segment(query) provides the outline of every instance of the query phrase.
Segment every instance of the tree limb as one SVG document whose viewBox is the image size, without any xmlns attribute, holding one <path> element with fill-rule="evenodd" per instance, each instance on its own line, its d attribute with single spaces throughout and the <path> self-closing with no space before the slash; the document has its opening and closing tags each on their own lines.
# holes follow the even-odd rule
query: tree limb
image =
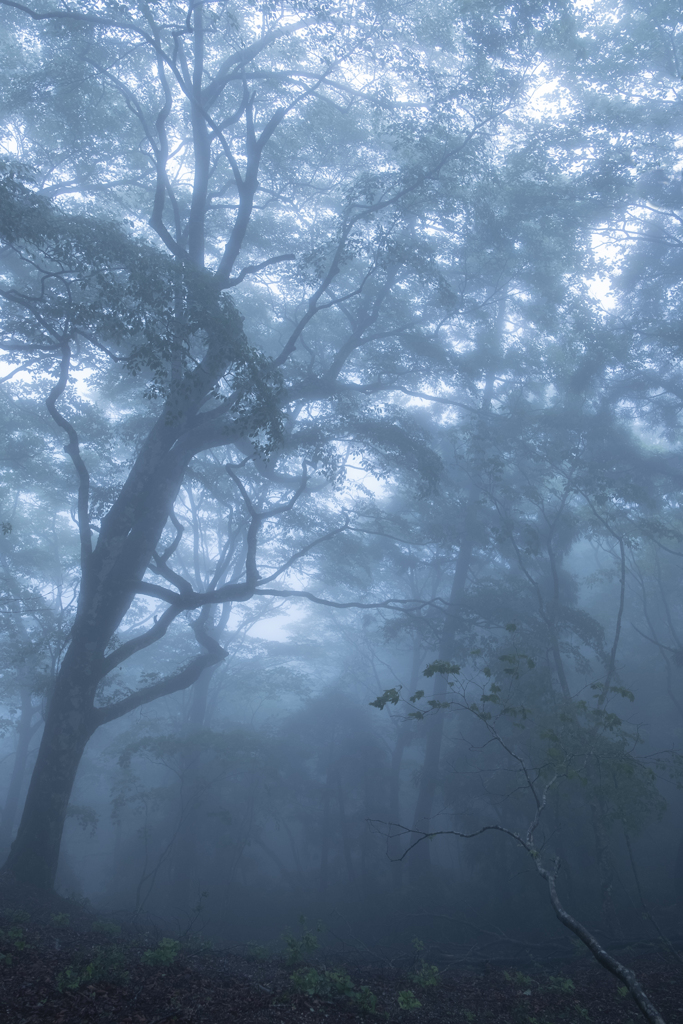
<svg viewBox="0 0 683 1024">
<path fill-rule="evenodd" d="M 103 724 L 115 720 L 145 704 L 188 688 L 195 683 L 205 669 L 220 662 L 228 655 L 214 640 L 215 645 L 221 652 L 220 656 L 213 650 L 195 658 L 179 671 L 112 704 L 93 709 L 91 721 L 93 731 Z"/>
<path fill-rule="evenodd" d="M 225 285 L 223 286 L 224 290 L 234 287 L 240 284 L 247 275 L 254 274 L 267 267 L 285 261 L 296 260 L 296 254 L 289 253 L 270 258 L 258 264 L 251 264 L 241 270 L 237 277 L 228 279 Z"/>
<path fill-rule="evenodd" d="M 88 568 L 92 555 L 92 539 L 89 509 L 90 485 L 89 472 L 80 454 L 79 439 L 76 430 L 56 408 L 56 401 L 64 394 L 68 381 L 71 353 L 67 340 L 62 343 L 62 356 L 59 379 L 50 391 L 46 399 L 46 405 L 53 419 L 67 434 L 69 442 L 63 449 L 70 457 L 79 479 L 77 506 L 81 556 L 81 563 L 84 571 Z"/>
<path fill-rule="evenodd" d="M 122 644 L 118 648 L 105 658 L 102 667 L 100 678 L 103 678 L 135 653 L 148 647 L 163 637 L 174 620 L 182 611 L 181 607 L 170 605 L 156 621 L 154 625 L 144 633 Z"/>
</svg>

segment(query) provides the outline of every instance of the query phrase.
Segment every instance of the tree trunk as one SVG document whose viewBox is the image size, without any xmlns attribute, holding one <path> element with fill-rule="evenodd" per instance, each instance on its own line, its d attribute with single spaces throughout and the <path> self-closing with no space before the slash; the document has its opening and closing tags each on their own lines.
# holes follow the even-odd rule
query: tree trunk
<svg viewBox="0 0 683 1024">
<path fill-rule="evenodd" d="M 465 507 L 461 540 L 437 658 L 441 661 L 450 661 L 453 656 L 459 615 L 464 601 L 468 574 L 472 558 L 477 521 L 476 499 L 477 487 L 472 482 Z M 437 713 L 426 718 L 426 748 L 412 828 L 417 831 L 429 831 L 438 781 L 444 717 L 442 713 Z M 481 351 L 486 367 L 481 413 L 485 417 L 489 415 L 493 398 L 497 367 L 499 363 L 505 329 L 505 318 L 507 302 L 507 288 L 502 288 L 497 300 L 496 315 L 492 330 L 486 332 L 480 341 Z M 425 842 L 416 847 L 409 861 L 410 880 L 414 884 L 420 884 L 431 872 L 430 852 L 431 844 Z M 439 701 L 445 697 L 443 677 L 436 673 L 431 697 Z"/>
<path fill-rule="evenodd" d="M 427 717 L 425 721 L 426 733 L 426 746 L 412 828 L 419 832 L 429 832 L 438 781 L 444 718 L 442 711 Z M 458 553 L 448 606 L 437 657 L 441 661 L 449 661 L 453 655 L 458 614 L 464 600 L 467 578 L 472 556 L 474 525 L 472 502 L 470 501 L 466 514 L 463 535 Z M 431 844 L 426 842 L 418 845 L 409 858 L 409 876 L 412 884 L 421 884 L 429 875 L 431 870 L 430 851 Z M 441 700 L 445 698 L 443 677 L 437 673 L 434 677 L 432 699 Z"/>
<path fill-rule="evenodd" d="M 184 811 L 174 852 L 172 898 L 179 911 L 189 913 L 197 904 L 201 896 L 200 871 L 198 851 L 202 841 L 201 835 L 202 821 L 205 811 L 203 800 L 202 752 L 190 746 L 182 768 L 182 780 L 187 806 Z M 186 729 L 187 740 L 191 740 L 192 736 L 204 728 L 210 683 L 217 666 L 212 666 L 204 671 L 192 688 L 190 705 Z"/>
<path fill-rule="evenodd" d="M 97 726 L 139 706 L 129 698 L 98 712 L 94 705 L 98 685 L 107 673 L 106 648 L 128 611 L 155 552 L 189 464 L 195 452 L 212 446 L 212 441 L 194 439 L 194 419 L 215 382 L 220 379 L 232 357 L 225 337 L 244 338 L 240 316 L 234 311 L 233 319 L 221 317 L 223 330 L 208 338 L 205 357 L 173 389 L 144 443 L 117 498 L 101 522 L 96 546 L 92 551 L 90 522 L 81 523 L 81 582 L 70 644 L 58 673 L 46 718 L 46 723 L 20 826 L 4 868 L 26 884 L 51 888 L 56 875 L 60 844 L 71 790 L 85 745 Z M 175 692 L 195 682 L 201 669 L 221 658 L 200 658 L 176 675 Z M 60 383 L 51 394 L 52 410 L 67 382 L 69 362 L 65 356 Z M 229 443 L 229 431 L 224 424 L 221 443 Z M 77 441 L 70 440 L 71 452 L 77 452 Z M 79 517 L 88 515 L 79 505 Z M 160 689 L 150 700 L 163 694 Z"/>
<path fill-rule="evenodd" d="M 603 924 L 611 937 L 622 937 L 621 931 L 614 904 L 613 886 L 614 882 L 614 866 L 609 843 L 608 831 L 605 825 L 605 814 L 601 799 L 597 797 L 591 801 L 591 814 L 596 846 L 596 853 L 600 885 L 601 905 Z"/>
<path fill-rule="evenodd" d="M 205 795 L 205 780 L 202 774 L 204 757 L 201 749 L 193 749 L 191 741 L 181 771 L 186 804 L 174 852 L 173 877 L 173 897 L 179 909 L 190 914 L 200 904 L 202 889 L 199 850 L 202 845 L 202 823 L 206 816 Z M 185 736 L 189 741 L 207 726 L 207 713 L 210 685 L 219 665 L 213 664 L 205 669 L 191 688 L 190 701 L 185 727 Z M 220 640 L 229 620 L 231 609 L 230 604 L 225 604 L 216 623 L 214 609 L 203 612 L 207 620 L 205 629 L 216 641 Z M 193 506 L 193 519 L 195 538 L 195 553 L 200 548 L 196 512 Z M 203 582 L 201 568 L 197 563 L 195 574 L 199 587 Z"/>
<path fill-rule="evenodd" d="M 48 889 L 53 887 L 58 864 L 60 846 L 71 792 L 81 758 L 93 730 L 91 688 L 75 673 L 66 678 L 68 667 L 66 659 L 55 686 L 36 763 L 33 772 L 20 825 L 4 868 L 25 884 Z"/>
<path fill-rule="evenodd" d="M 331 820 L 332 781 L 333 770 L 331 760 L 327 768 L 323 793 L 323 803 L 320 838 L 320 872 L 319 881 L 321 902 L 324 907 L 327 899 L 329 880 L 329 863 Z"/>
<path fill-rule="evenodd" d="M 355 882 L 355 872 L 353 862 L 352 844 L 348 824 L 342 781 L 338 764 L 335 771 L 335 783 L 341 843 L 349 882 L 352 886 Z"/>
<path fill-rule="evenodd" d="M 622 982 L 628 989 L 649 1024 L 665 1024 L 661 1014 L 650 1000 L 635 973 L 618 961 L 603 948 L 592 933 L 576 919 L 566 911 L 557 894 L 556 881 L 557 865 L 554 871 L 550 871 L 543 866 L 536 852 L 534 852 L 535 861 L 538 872 L 547 882 L 551 903 L 560 922 L 577 936 L 588 948 L 599 963 Z"/>
<path fill-rule="evenodd" d="M 400 799 L 401 773 L 404 751 L 413 739 L 411 723 L 403 722 L 399 728 L 392 753 L 390 770 L 389 791 L 389 819 L 390 825 L 397 825 L 401 819 Z M 399 893 L 402 887 L 403 875 L 402 842 L 399 836 L 390 836 L 388 840 L 388 854 L 391 860 L 392 885 L 396 893 Z"/>
<path fill-rule="evenodd" d="M 0 821 L 0 856 L 6 856 L 11 844 L 13 829 L 19 807 L 21 792 L 25 777 L 31 740 L 39 723 L 32 723 L 36 710 L 32 703 L 32 696 L 29 688 L 23 687 L 21 693 L 21 712 L 17 732 L 17 745 L 11 777 Z"/>
</svg>

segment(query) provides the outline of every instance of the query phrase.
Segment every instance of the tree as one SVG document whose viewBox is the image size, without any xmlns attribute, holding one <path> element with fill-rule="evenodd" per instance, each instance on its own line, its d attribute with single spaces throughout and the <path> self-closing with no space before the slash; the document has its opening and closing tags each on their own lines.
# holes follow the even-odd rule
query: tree
<svg viewBox="0 0 683 1024">
<path fill-rule="evenodd" d="M 484 666 L 480 678 L 461 679 L 461 666 L 437 661 L 425 669 L 424 676 L 445 675 L 451 692 L 447 700 L 424 702 L 424 691 L 418 690 L 405 701 L 412 717 L 422 719 L 449 710 L 473 717 L 480 729 L 472 744 L 474 756 L 492 744 L 499 756 L 498 772 L 514 781 L 503 784 L 514 810 L 507 810 L 502 822 L 486 823 L 471 831 L 456 829 L 427 832 L 389 823 L 390 837 L 407 834 L 412 841 L 402 858 L 429 839 L 442 834 L 471 840 L 487 832 L 499 832 L 509 837 L 529 855 L 538 874 L 547 885 L 550 902 L 560 922 L 584 943 L 599 963 L 625 985 L 649 1024 L 663 1024 L 663 1018 L 647 995 L 635 973 L 610 954 L 586 926 L 568 912 L 556 889 L 561 859 L 548 854 L 553 837 L 544 830 L 550 794 L 558 785 L 579 780 L 590 787 L 599 787 L 617 817 L 651 814 L 657 802 L 653 797 L 654 772 L 648 762 L 634 757 L 632 737 L 614 712 L 598 698 L 593 704 L 580 700 L 566 706 L 561 717 L 552 710 L 548 720 L 539 707 L 529 707 L 534 686 L 524 685 L 526 675 L 532 678 L 537 665 L 531 658 L 518 652 L 513 644 L 502 642 L 499 667 Z M 400 701 L 400 693 L 390 688 L 372 703 L 380 709 Z M 516 806 L 520 792 L 526 797 L 531 811 Z M 519 732 L 534 724 L 533 736 L 518 740 Z M 515 820 L 527 815 L 525 826 L 521 829 Z"/>
<path fill-rule="evenodd" d="M 113 703 L 97 705 L 97 688 L 122 661 L 158 642 L 181 615 L 213 604 L 281 592 L 269 587 L 321 537 L 316 535 L 263 578 L 257 566 L 257 538 L 263 522 L 288 512 L 306 492 L 311 468 L 334 475 L 341 445 L 419 462 L 420 441 L 407 422 L 375 399 L 424 366 L 433 317 L 420 315 L 437 293 L 426 271 L 435 254 L 421 211 L 444 170 L 458 167 L 461 186 L 485 174 L 498 118 L 521 94 L 537 50 L 539 15 L 535 5 L 499 6 L 394 13 L 390 31 L 383 5 L 326 10 L 304 3 L 256 13 L 250 6 L 113 3 L 57 8 L 3 0 L 10 68 L 31 52 L 12 87 L 19 113 L 4 129 L 21 159 L 36 166 L 33 179 L 17 166 L 4 165 L 1 233 L 6 267 L 2 295 L 6 352 L 19 361 L 38 359 L 36 387 L 46 387 L 49 414 L 63 433 L 77 483 L 75 506 L 82 574 L 70 642 L 59 668 L 21 823 L 6 866 L 17 878 L 44 887 L 53 883 L 68 798 L 85 745 L 98 726 L 164 694 L 190 686 L 225 654 L 207 632 L 201 614 L 191 624 L 202 651 L 176 672 Z M 227 472 L 250 518 L 242 578 L 218 584 L 229 570 L 217 562 L 215 588 L 199 593 L 174 568 L 173 502 L 194 458 L 205 451 L 230 449 L 274 489 L 272 502 L 237 475 L 244 465 L 228 459 Z M 114 387 L 127 396 L 130 417 L 103 417 L 107 445 L 122 445 L 119 480 L 95 502 L 83 418 L 74 389 L 74 361 L 86 371 L 91 406 Z M 152 625 L 113 650 L 108 648 L 138 597 L 166 605 Z M 552 32 L 558 18 L 552 5 L 540 12 L 540 29 Z M 244 293 L 239 313 L 230 295 L 239 285 Z M 140 414 L 140 378 L 149 412 Z"/>
<path fill-rule="evenodd" d="M 58 663 L 66 645 L 75 596 L 74 555 L 71 531 L 55 512 L 55 499 L 64 483 L 58 472 L 54 474 L 29 424 L 35 414 L 31 401 L 18 388 L 15 400 L 9 408 L 3 410 L 4 461 L 0 483 L 2 530 L 0 537 L 0 606 L 3 666 L 1 681 L 4 706 L 9 709 L 9 719 L 3 723 L 8 731 L 17 735 L 10 762 L 11 768 L 0 819 L 0 847 L 4 857 L 8 852 L 27 774 L 31 765 L 31 742 L 43 726 L 43 713 L 49 701 Z"/>
</svg>

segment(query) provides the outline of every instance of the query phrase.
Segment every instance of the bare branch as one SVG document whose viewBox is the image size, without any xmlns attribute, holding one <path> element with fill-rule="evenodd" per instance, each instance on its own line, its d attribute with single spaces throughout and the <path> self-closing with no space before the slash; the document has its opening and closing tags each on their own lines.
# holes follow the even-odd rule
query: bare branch
<svg viewBox="0 0 683 1024">
<path fill-rule="evenodd" d="M 149 630 L 125 643 L 120 646 L 108 656 L 104 660 L 100 677 L 103 678 L 121 664 L 127 660 L 134 654 L 152 645 L 165 635 L 170 625 L 183 609 L 175 606 L 171 605 L 163 613 Z"/>
<path fill-rule="evenodd" d="M 523 838 L 511 830 L 496 824 L 485 825 L 475 831 L 468 833 L 452 830 L 442 830 L 431 832 L 424 832 L 391 822 L 383 822 L 376 819 L 368 819 L 368 823 L 372 826 L 382 825 L 386 828 L 395 829 L 400 831 L 390 833 L 390 838 L 399 838 L 406 835 L 415 835 L 419 837 L 397 858 L 389 858 L 395 862 L 400 862 L 416 847 L 424 841 L 444 835 L 467 839 L 473 838 L 490 831 L 496 831 L 501 832 L 509 836 L 526 848 L 526 844 Z"/>
<path fill-rule="evenodd" d="M 463 409 L 469 412 L 480 414 L 482 410 L 477 407 L 449 398 L 443 396 L 433 395 L 420 391 L 416 391 L 402 386 L 394 387 L 394 389 L 408 396 Z"/>
<path fill-rule="evenodd" d="M 343 609 L 348 608 L 401 610 L 421 610 L 427 607 L 436 607 L 443 611 L 443 599 L 429 600 L 405 599 L 389 599 L 379 602 L 360 602 L 356 601 L 346 602 L 325 599 L 306 591 L 264 589 L 258 588 L 254 595 L 270 596 L 290 598 L 302 598 L 323 606 Z"/>
<path fill-rule="evenodd" d="M 260 582 L 262 584 L 268 583 L 279 577 L 296 562 L 302 558 L 315 547 L 329 540 L 345 531 L 348 526 L 349 518 L 347 516 L 343 525 L 315 539 L 300 549 L 293 555 L 280 567 L 268 577 L 264 577 Z"/>
<path fill-rule="evenodd" d="M 259 40 L 227 57 L 220 66 L 213 79 L 201 92 L 201 102 L 204 107 L 211 107 L 218 97 L 229 80 L 232 69 L 238 67 L 243 68 L 263 50 L 282 37 L 297 32 L 311 24 L 315 24 L 316 18 L 307 18 L 291 24 L 272 29 L 263 35 Z"/>
<path fill-rule="evenodd" d="M 289 253 L 270 258 L 260 263 L 249 265 L 241 270 L 237 277 L 228 279 L 227 283 L 223 286 L 225 290 L 239 285 L 247 275 L 254 274 L 267 267 L 285 261 L 290 261 L 296 259 L 296 254 Z"/>
<path fill-rule="evenodd" d="M 335 608 L 384 609 L 398 611 L 421 610 L 428 607 L 443 610 L 444 603 L 442 599 L 427 600 L 407 599 L 389 599 L 377 602 L 363 602 L 355 601 L 345 602 L 322 598 L 306 591 L 266 589 L 243 582 L 225 584 L 215 590 L 187 595 L 144 581 L 131 582 L 131 588 L 134 593 L 141 594 L 163 601 L 181 610 L 194 610 L 207 604 L 229 602 L 245 602 L 257 596 L 269 596 L 285 598 L 302 598 L 323 606 Z"/>
<path fill-rule="evenodd" d="M 166 563 L 171 556 L 176 551 L 184 532 L 184 527 L 172 510 L 169 517 L 176 530 L 176 536 L 172 542 L 159 557 L 160 561 Z"/>
</svg>

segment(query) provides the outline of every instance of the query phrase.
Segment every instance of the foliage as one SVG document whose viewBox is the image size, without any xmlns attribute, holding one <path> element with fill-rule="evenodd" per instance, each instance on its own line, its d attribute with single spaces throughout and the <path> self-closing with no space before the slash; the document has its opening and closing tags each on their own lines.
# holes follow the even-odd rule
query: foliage
<svg viewBox="0 0 683 1024">
<path fill-rule="evenodd" d="M 168 938 L 162 938 L 155 949 L 147 950 L 142 954 L 142 961 L 152 967 L 159 968 L 168 967 L 176 961 L 180 948 L 180 943 L 176 940 Z"/>
<path fill-rule="evenodd" d="M 300 934 L 298 937 L 291 935 L 284 935 L 284 941 L 286 952 L 285 962 L 288 967 L 292 967 L 297 965 L 304 961 L 310 953 L 318 947 L 318 940 L 315 933 L 306 927 L 306 919 L 302 914 L 299 919 L 300 927 Z M 318 925 L 317 932 L 319 933 L 322 927 Z"/>
<path fill-rule="evenodd" d="M 110 946 L 95 950 L 95 956 L 85 964 L 81 966 L 68 966 L 58 973 L 55 982 L 58 992 L 73 992 L 91 984 L 96 985 L 104 982 L 115 984 L 125 984 L 129 976 L 128 965 L 129 951 L 123 946 Z"/>
<path fill-rule="evenodd" d="M 428 990 L 437 986 L 439 982 L 439 970 L 437 966 L 428 964 L 425 960 L 420 960 L 411 974 L 409 980 L 417 987 L 424 990 Z"/>
<path fill-rule="evenodd" d="M 113 777 L 116 899 L 163 912 L 177 892 L 186 914 L 207 871 L 222 901 L 242 868 L 247 903 L 272 882 L 289 914 L 304 896 L 327 906 L 329 889 L 392 901 L 408 839 L 391 834 L 389 867 L 371 847 L 365 822 L 381 818 L 431 836 L 439 807 L 468 835 L 486 819 L 518 836 L 535 796 L 547 797 L 534 851 L 559 846 L 614 932 L 609 902 L 619 857 L 630 872 L 623 836 L 651 834 L 664 864 L 662 775 L 680 781 L 680 760 L 667 754 L 683 711 L 680 693 L 683 523 L 680 516 L 681 358 L 680 14 L 658 3 L 426 2 L 414 9 L 372 2 L 326 10 L 306 1 L 256 11 L 250 4 L 86 3 L 75 12 L 1 4 L 2 107 L 0 336 L 4 353 L 0 488 L 2 784 L 7 793 L 0 839 L 8 847 L 31 762 L 31 737 L 49 720 L 11 864 L 51 886 L 66 814 L 88 831 L 78 841 L 109 848 L 98 783 L 104 763 Z M 531 892 L 500 863 L 489 878 L 472 858 L 473 920 L 499 901 L 516 921 Z M 316 940 L 307 930 L 286 942 L 288 965 L 301 966 Z M 436 871 L 414 870 L 425 892 L 448 864 L 430 843 Z M 60 777 L 49 752 L 69 747 L 74 757 Z M 435 969 L 421 961 L 412 987 L 431 987 Z M 152 701 L 159 711 L 143 721 L 132 714 Z M 303 972 L 297 984 L 330 985 Z M 384 716 L 362 717 L 369 700 Z"/>
<path fill-rule="evenodd" d="M 399 991 L 397 1000 L 399 1008 L 402 1010 L 412 1010 L 420 1008 L 422 1004 L 418 998 L 414 995 L 413 991 L 409 989 Z"/>
<path fill-rule="evenodd" d="M 547 979 L 546 984 L 548 987 L 566 993 L 574 992 L 576 987 L 573 981 L 569 978 L 561 976 L 550 975 Z"/>
<path fill-rule="evenodd" d="M 485 664 L 479 668 L 480 676 L 463 677 L 460 666 L 442 662 L 431 663 L 424 671 L 425 676 L 441 675 L 446 677 L 449 700 L 425 700 L 424 690 L 418 690 L 405 700 L 395 688 L 386 691 L 370 705 L 382 709 L 388 704 L 426 705 L 427 710 L 408 711 L 407 718 L 421 720 L 426 716 L 451 711 L 467 712 L 478 721 L 509 758 L 510 770 L 524 776 L 530 769 L 536 779 L 550 785 L 579 783 L 589 798 L 600 800 L 600 812 L 605 823 L 620 822 L 633 832 L 663 811 L 663 801 L 656 788 L 656 769 L 676 770 L 677 756 L 674 751 L 652 758 L 637 755 L 638 734 L 610 709 L 603 686 L 593 685 L 594 701 L 577 698 L 564 702 L 559 709 L 554 701 L 549 702 L 550 689 L 539 680 L 535 660 L 514 650 L 498 655 L 495 667 Z M 633 701 L 632 692 L 614 683 L 609 693 L 628 701 Z M 477 658 L 482 652 L 476 649 L 470 654 Z"/>
<path fill-rule="evenodd" d="M 368 985 L 356 986 L 347 973 L 343 970 L 333 971 L 325 969 L 310 968 L 297 970 L 289 977 L 293 993 L 333 1003 L 339 1001 L 350 1003 L 362 1013 L 374 1013 L 377 1003 L 377 998 Z"/>
<path fill-rule="evenodd" d="M 27 948 L 28 943 L 27 936 L 27 930 L 24 924 L 18 923 L 9 926 L 0 930 L 0 941 L 8 946 L 13 952 L 4 954 L 6 963 L 12 963 L 12 954 L 23 953 Z"/>
<path fill-rule="evenodd" d="M 92 928 L 94 932 L 107 936 L 112 939 L 117 938 L 121 933 L 121 926 L 111 921 L 104 919 L 99 919 L 94 921 Z"/>
</svg>

